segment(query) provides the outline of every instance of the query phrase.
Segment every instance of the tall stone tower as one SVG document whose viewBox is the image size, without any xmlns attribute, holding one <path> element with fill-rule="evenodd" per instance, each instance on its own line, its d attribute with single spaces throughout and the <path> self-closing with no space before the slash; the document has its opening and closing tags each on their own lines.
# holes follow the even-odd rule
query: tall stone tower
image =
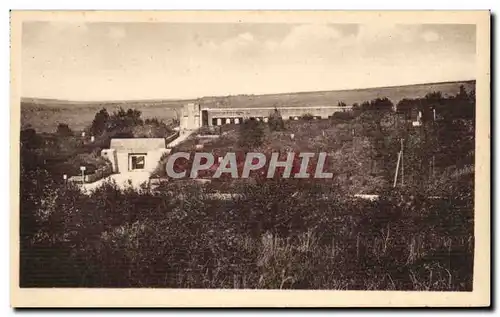
<svg viewBox="0 0 500 317">
<path fill-rule="evenodd" d="M 182 131 L 191 130 L 195 130 L 201 127 L 201 114 L 200 105 L 195 103 L 188 103 L 182 108 L 180 122 L 180 130 Z"/>
</svg>

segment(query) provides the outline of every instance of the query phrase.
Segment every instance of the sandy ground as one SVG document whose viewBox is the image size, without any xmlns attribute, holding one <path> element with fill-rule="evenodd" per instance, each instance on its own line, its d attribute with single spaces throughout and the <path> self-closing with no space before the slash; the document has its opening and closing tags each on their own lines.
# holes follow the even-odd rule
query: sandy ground
<svg viewBox="0 0 500 317">
<path fill-rule="evenodd" d="M 167 145 L 168 148 L 171 148 L 179 144 L 188 138 L 194 131 L 192 131 L 186 130 L 188 131 L 183 131 L 179 136 L 179 137 L 174 140 Z"/>
</svg>

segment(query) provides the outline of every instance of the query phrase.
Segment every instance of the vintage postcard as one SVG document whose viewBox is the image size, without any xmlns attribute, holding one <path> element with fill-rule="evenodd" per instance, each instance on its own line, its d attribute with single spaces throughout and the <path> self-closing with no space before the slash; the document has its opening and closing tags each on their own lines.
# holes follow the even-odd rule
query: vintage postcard
<svg viewBox="0 0 500 317">
<path fill-rule="evenodd" d="M 461 307 L 490 306 L 490 11 L 155 11 L 12 11 L 11 16 L 11 306 L 20 307 Z"/>
</svg>

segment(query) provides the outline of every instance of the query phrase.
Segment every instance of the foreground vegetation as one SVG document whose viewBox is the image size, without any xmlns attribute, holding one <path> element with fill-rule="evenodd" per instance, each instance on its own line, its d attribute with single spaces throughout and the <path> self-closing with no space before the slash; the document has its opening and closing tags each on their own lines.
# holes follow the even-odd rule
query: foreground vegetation
<svg viewBox="0 0 500 317">
<path fill-rule="evenodd" d="M 120 190 L 115 184 L 108 184 L 89 194 L 82 193 L 78 188 L 55 181 L 45 166 L 22 158 L 41 150 L 36 147 L 22 149 L 21 172 L 21 250 L 21 287 L 150 287 L 388 290 L 430 290 L 471 291 L 474 247 L 474 94 L 461 89 L 458 95 L 446 97 L 437 93 L 421 98 L 400 100 L 396 113 L 389 99 L 380 98 L 354 106 L 353 110 L 329 120 L 315 121 L 308 118 L 283 125 L 252 122 L 231 130 L 215 141 L 205 144 L 204 150 L 223 155 L 227 151 L 327 151 L 334 158 L 331 163 L 335 176 L 331 181 L 253 178 L 236 182 L 214 182 L 202 185 L 179 181 L 165 183 L 153 191 L 148 188 Z M 406 149 L 405 184 L 392 188 L 392 180 L 401 138 Z M 352 194 L 362 191 L 381 195 L 375 201 L 355 199 Z M 173 150 L 192 150 L 197 142 L 194 138 Z M 422 112 L 422 125 L 417 129 L 411 128 L 418 111 Z M 222 192 L 238 194 L 225 199 L 216 199 L 212 194 Z"/>
<path fill-rule="evenodd" d="M 203 188 L 190 186 L 182 188 L 184 195 L 178 196 L 179 188 L 167 188 L 156 193 L 145 190 L 123 191 L 112 185 L 100 188 L 90 196 L 80 193 L 78 189 L 55 187 L 51 184 L 24 186 L 21 220 L 21 286 L 70 287 L 164 287 L 221 288 L 363 289 L 424 290 L 471 290 L 473 259 L 473 211 L 470 193 L 459 191 L 443 200 L 428 200 L 424 195 L 411 197 L 395 192 L 378 201 L 353 200 L 336 194 L 334 188 L 320 189 L 312 184 L 289 181 L 283 182 L 268 182 L 252 185 L 244 184 L 244 196 L 230 200 L 212 200 Z M 31 200 L 26 196 L 36 191 L 45 198 L 41 201 Z"/>
</svg>

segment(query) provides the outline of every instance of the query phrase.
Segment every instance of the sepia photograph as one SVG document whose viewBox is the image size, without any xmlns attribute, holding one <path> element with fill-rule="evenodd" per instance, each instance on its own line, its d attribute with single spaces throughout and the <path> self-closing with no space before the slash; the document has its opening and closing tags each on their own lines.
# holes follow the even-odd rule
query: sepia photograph
<svg viewBox="0 0 500 317">
<path fill-rule="evenodd" d="M 11 16 L 11 160 L 12 167 L 11 258 L 12 306 L 236 306 L 488 306 L 490 298 L 490 78 L 490 15 L 488 11 L 380 12 L 156 12 L 12 11 Z"/>
</svg>

